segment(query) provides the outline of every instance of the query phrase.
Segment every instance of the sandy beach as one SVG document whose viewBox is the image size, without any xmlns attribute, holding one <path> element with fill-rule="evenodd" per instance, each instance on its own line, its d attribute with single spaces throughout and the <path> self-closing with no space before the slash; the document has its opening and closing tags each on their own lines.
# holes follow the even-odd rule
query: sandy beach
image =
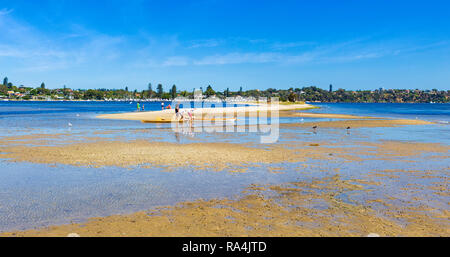
<svg viewBox="0 0 450 257">
<path fill-rule="evenodd" d="M 250 115 L 256 115 L 260 112 L 268 113 L 269 115 L 273 111 L 303 110 L 313 109 L 317 107 L 307 104 L 276 105 L 260 104 L 243 107 L 229 107 L 207 108 L 200 108 L 193 110 L 193 116 L 197 119 L 202 119 L 209 115 L 210 119 L 214 117 L 236 117 Z M 138 112 L 114 114 L 108 114 L 98 115 L 97 118 L 104 119 L 138 120 L 148 122 L 155 122 L 163 120 L 170 121 L 175 118 L 175 109 L 166 109 L 160 111 Z M 181 108 L 180 111 L 189 110 Z"/>
</svg>

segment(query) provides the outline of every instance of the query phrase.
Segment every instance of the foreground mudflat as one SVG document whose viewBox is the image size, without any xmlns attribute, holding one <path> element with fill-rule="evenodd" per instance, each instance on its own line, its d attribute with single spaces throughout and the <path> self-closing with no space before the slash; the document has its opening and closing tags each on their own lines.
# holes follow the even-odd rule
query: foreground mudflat
<svg viewBox="0 0 450 257">
<path fill-rule="evenodd" d="M 238 200 L 218 199 L 203 201 L 185 202 L 176 206 L 163 208 L 122 216 L 113 216 L 102 218 L 95 218 L 84 224 L 75 224 L 49 227 L 45 229 L 5 233 L 1 236 L 66 236 L 71 233 L 76 233 L 81 236 L 365 236 L 371 233 L 375 232 L 382 236 L 449 236 L 448 211 L 437 212 L 424 206 L 396 207 L 393 199 L 375 199 L 367 200 L 365 204 L 357 204 L 347 203 L 335 196 L 342 193 L 353 193 L 362 194 L 370 190 L 365 187 L 375 182 L 353 180 L 355 181 L 342 180 L 339 175 L 309 182 L 297 182 L 276 186 L 252 185 Z M 388 207 L 381 212 L 372 208 L 372 204 L 382 204 Z"/>
</svg>

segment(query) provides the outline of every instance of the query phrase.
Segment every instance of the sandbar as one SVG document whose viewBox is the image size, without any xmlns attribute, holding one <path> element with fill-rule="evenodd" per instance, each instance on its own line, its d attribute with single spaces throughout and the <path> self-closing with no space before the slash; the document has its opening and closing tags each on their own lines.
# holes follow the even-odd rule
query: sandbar
<svg viewBox="0 0 450 257">
<path fill-rule="evenodd" d="M 259 105 L 240 107 L 229 107 L 207 108 L 199 108 L 193 110 L 194 119 L 204 119 L 210 115 L 211 118 L 221 116 L 234 117 L 238 116 L 253 115 L 259 112 L 265 112 L 270 114 L 273 111 L 302 110 L 312 109 L 317 107 L 307 104 L 278 105 L 259 104 Z M 159 122 L 163 120 L 170 121 L 175 118 L 175 109 L 165 109 L 167 110 L 142 112 L 136 112 L 112 114 L 106 114 L 98 115 L 97 118 L 106 119 L 133 120 L 138 120 L 148 122 L 153 122 L 151 121 Z M 181 107 L 180 111 L 186 110 Z"/>
</svg>

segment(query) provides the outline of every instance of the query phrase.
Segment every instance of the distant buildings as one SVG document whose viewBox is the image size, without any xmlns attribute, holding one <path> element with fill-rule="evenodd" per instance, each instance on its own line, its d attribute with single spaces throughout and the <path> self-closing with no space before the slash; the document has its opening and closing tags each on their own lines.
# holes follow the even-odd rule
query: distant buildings
<svg viewBox="0 0 450 257">
<path fill-rule="evenodd" d="M 200 89 L 194 89 L 194 100 L 198 100 L 197 101 L 204 99 L 203 98 L 202 90 Z"/>
</svg>

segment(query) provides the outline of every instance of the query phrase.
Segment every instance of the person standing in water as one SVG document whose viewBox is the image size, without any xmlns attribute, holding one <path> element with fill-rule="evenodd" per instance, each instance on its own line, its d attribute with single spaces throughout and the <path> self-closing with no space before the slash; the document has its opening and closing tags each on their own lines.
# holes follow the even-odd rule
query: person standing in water
<svg viewBox="0 0 450 257">
<path fill-rule="evenodd" d="M 137 104 L 137 111 L 140 111 L 140 105 L 138 101 Z"/>
<path fill-rule="evenodd" d="M 163 111 L 164 109 L 164 102 L 161 102 L 161 107 Z"/>
<path fill-rule="evenodd" d="M 193 115 L 193 111 L 191 108 L 188 112 L 190 125 L 192 128 L 193 124 L 193 117 L 194 119 Z"/>
<path fill-rule="evenodd" d="M 175 116 L 178 120 L 178 116 L 180 115 L 180 105 L 178 104 L 176 105 L 175 106 Z"/>
<path fill-rule="evenodd" d="M 176 104 L 175 110 L 176 118 L 178 118 L 178 116 L 181 116 L 180 119 L 184 118 L 183 117 L 181 113 L 180 112 L 179 108 L 179 104 Z"/>
</svg>

